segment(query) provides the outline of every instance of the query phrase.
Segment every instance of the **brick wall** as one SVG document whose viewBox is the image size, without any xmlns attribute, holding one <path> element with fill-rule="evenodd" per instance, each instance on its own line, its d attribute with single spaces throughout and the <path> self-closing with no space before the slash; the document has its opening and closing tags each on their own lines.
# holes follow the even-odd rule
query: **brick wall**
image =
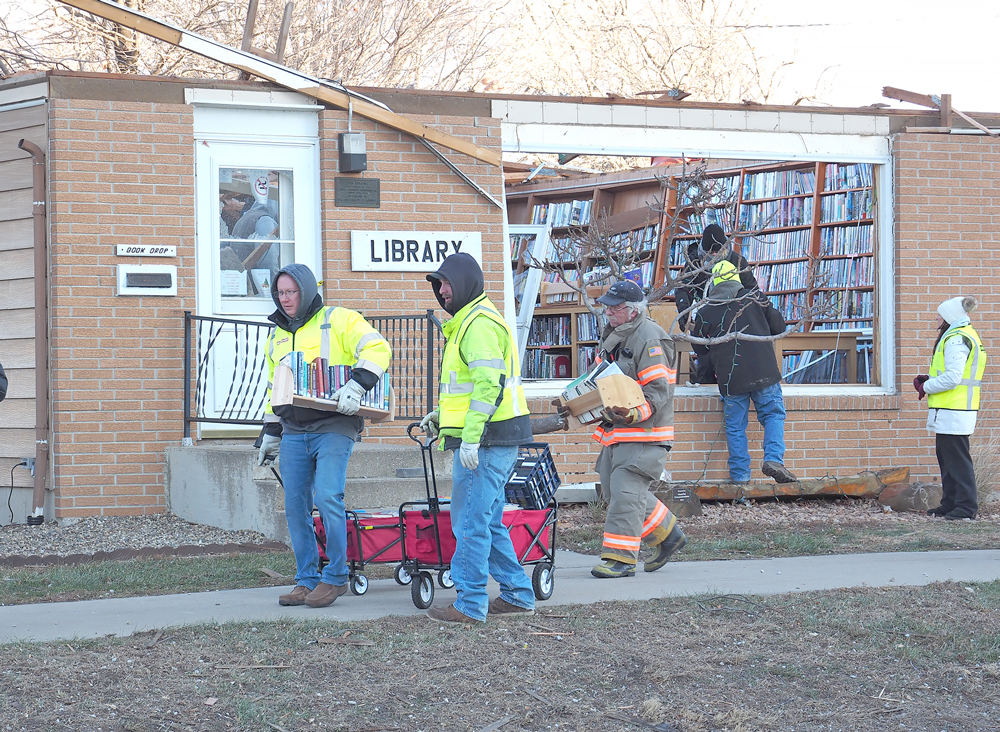
<svg viewBox="0 0 1000 732">
<path fill-rule="evenodd" d="M 910 467 L 912 479 L 939 481 L 933 435 L 926 433 L 926 405 L 918 401 L 910 383 L 915 375 L 927 372 L 936 332 L 936 307 L 941 301 L 960 294 L 974 294 L 981 302 L 972 320 L 989 352 L 1000 339 L 995 313 L 1000 312 L 1000 287 L 994 269 L 1000 246 L 1000 143 L 986 137 L 903 134 L 895 139 L 895 301 L 897 366 L 895 384 L 899 395 L 863 397 L 786 397 L 786 464 L 801 477 L 821 477 L 828 474 L 850 474 L 872 468 Z M 705 397 L 679 397 L 675 403 L 677 436 L 668 466 L 674 479 L 727 479 L 726 445 L 718 399 Z M 591 468 L 599 450 L 584 427 L 571 432 L 539 438 L 552 444 L 564 483 L 597 480 Z M 1000 436 L 1000 361 L 995 353 L 985 376 L 983 403 L 972 444 L 974 448 Z M 762 431 L 751 414 L 749 437 L 755 479 L 760 479 Z M 532 411 L 552 411 L 545 400 L 535 400 Z M 882 234 L 883 245 L 893 245 L 887 234 Z"/>
<path fill-rule="evenodd" d="M 57 517 L 75 517 L 98 514 L 137 514 L 165 512 L 164 445 L 178 442 L 182 430 L 183 311 L 194 307 L 194 148 L 191 107 L 177 105 L 52 99 L 50 103 L 51 295 L 51 375 L 54 445 L 53 475 Z M 146 261 L 115 256 L 118 243 L 177 246 L 178 297 L 116 297 L 116 263 Z"/>
</svg>

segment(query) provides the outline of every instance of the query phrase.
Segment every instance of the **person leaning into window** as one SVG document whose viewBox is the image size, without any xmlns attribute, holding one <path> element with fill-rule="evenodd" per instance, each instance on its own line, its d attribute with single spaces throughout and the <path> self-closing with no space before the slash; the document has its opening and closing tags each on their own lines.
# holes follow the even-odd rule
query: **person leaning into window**
<svg viewBox="0 0 1000 732">
<path fill-rule="evenodd" d="M 340 307 L 325 307 L 314 273 L 303 264 L 291 264 L 281 269 L 271 286 L 271 295 L 278 308 L 269 318 L 277 326 L 267 340 L 268 396 L 258 460 L 259 466 L 277 458 L 280 450 L 287 525 L 296 562 L 296 588 L 278 597 L 280 606 L 326 607 L 347 591 L 349 575 L 346 559 L 346 519 L 344 497 L 348 461 L 365 423 L 358 415 L 362 396 L 379 382 L 389 366 L 392 350 L 386 339 L 355 311 Z M 330 366 L 351 365 L 351 378 L 331 396 L 338 403 L 334 412 L 284 404 L 272 407 L 270 390 L 276 364 L 291 351 L 303 351 L 305 363 L 322 356 Z M 326 553 L 330 562 L 320 574 L 318 548 L 311 514 L 314 504 L 319 510 L 327 536 Z"/>
<path fill-rule="evenodd" d="M 978 510 L 976 479 L 970 449 L 969 437 L 975 430 L 987 355 L 979 335 L 971 325 L 970 314 L 978 305 L 974 297 L 955 297 L 941 303 L 937 309 L 938 336 L 934 347 L 929 374 L 919 375 L 912 381 L 920 400 L 927 396 L 928 416 L 926 428 L 936 436 L 936 453 L 942 480 L 942 498 L 940 506 L 928 510 L 928 514 L 951 520 L 976 518 Z"/>
<path fill-rule="evenodd" d="M 0 365 L 0 401 L 2 401 L 6 396 L 8 385 L 8 380 L 1 364 Z"/>
</svg>

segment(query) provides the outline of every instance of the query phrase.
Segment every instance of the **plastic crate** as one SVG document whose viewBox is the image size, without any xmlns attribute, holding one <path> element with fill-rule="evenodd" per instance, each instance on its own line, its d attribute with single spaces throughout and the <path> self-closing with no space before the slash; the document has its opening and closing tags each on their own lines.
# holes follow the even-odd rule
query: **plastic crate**
<svg viewBox="0 0 1000 732">
<path fill-rule="evenodd" d="M 506 502 L 532 510 L 541 510 L 546 508 L 561 482 L 548 445 L 544 443 L 532 443 L 519 446 L 517 462 L 506 484 Z"/>
</svg>

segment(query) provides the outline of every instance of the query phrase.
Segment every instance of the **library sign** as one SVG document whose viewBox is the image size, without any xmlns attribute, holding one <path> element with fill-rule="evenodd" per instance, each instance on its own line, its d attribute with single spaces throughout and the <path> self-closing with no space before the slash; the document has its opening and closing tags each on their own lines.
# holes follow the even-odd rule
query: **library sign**
<svg viewBox="0 0 1000 732">
<path fill-rule="evenodd" d="M 431 272 L 437 270 L 445 257 L 460 252 L 469 253 L 482 267 L 482 237 L 480 232 L 427 231 L 351 231 L 352 271 L 386 271 Z"/>
</svg>

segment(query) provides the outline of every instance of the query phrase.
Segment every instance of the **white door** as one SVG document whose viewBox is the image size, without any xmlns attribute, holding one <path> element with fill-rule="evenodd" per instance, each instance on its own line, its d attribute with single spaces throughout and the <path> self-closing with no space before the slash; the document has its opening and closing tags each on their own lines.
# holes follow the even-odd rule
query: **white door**
<svg viewBox="0 0 1000 732">
<path fill-rule="evenodd" d="M 201 389 L 199 410 L 200 416 L 233 419 L 259 419 L 268 372 L 262 363 L 267 329 L 246 324 L 250 322 L 267 323 L 266 316 L 275 310 L 270 287 L 279 269 L 292 263 L 306 264 L 322 279 L 319 186 L 319 153 L 315 112 L 279 113 L 249 109 L 212 109 L 206 111 L 210 122 L 199 136 L 196 116 L 197 242 L 196 274 L 197 316 L 243 321 L 236 325 L 220 325 L 201 320 L 193 344 L 201 354 L 199 374 Z M 231 426 L 202 424 L 202 432 L 232 431 Z M 227 130 L 258 130 L 253 137 L 222 132 Z M 290 130 L 307 134 L 280 135 Z"/>
</svg>

